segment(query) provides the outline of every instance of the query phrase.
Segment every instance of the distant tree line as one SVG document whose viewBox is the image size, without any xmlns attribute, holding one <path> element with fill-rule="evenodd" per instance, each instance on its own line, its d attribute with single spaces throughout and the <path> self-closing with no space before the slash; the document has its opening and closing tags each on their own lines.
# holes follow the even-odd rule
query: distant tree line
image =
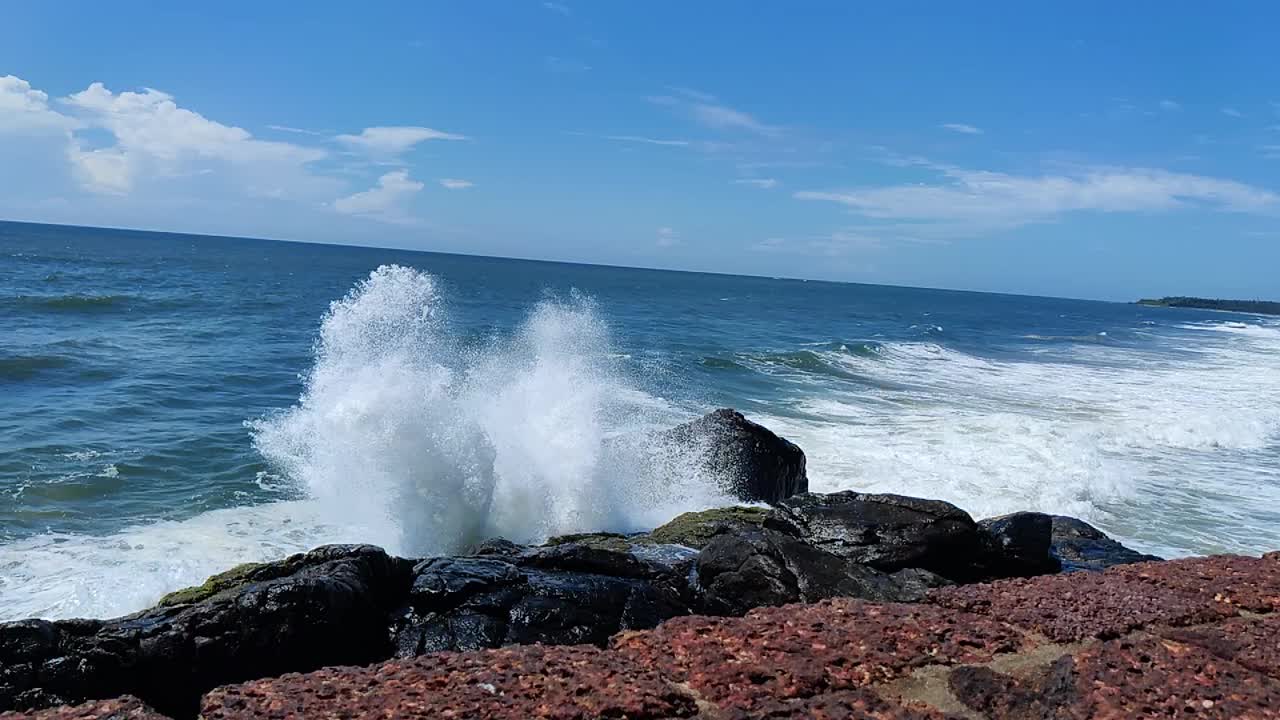
<svg viewBox="0 0 1280 720">
<path fill-rule="evenodd" d="M 1152 306 L 1192 308 L 1239 312 L 1280 315 L 1280 302 L 1253 300 L 1229 300 L 1177 296 L 1155 299 L 1140 299 L 1137 304 Z"/>
</svg>

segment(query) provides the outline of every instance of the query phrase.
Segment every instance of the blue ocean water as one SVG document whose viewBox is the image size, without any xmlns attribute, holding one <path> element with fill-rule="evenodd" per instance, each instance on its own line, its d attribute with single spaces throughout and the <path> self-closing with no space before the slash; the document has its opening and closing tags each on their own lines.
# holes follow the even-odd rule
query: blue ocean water
<svg viewBox="0 0 1280 720">
<path fill-rule="evenodd" d="M 566 531 L 643 528 L 685 510 L 727 502 L 686 456 L 645 446 L 643 431 L 670 426 L 718 406 L 733 406 L 798 443 L 808 454 L 812 488 L 899 492 L 951 500 L 980 517 L 1027 508 L 1078 515 L 1142 549 L 1168 555 L 1280 548 L 1280 321 L 1254 316 L 1059 299 L 560 264 L 391 250 L 9 223 L 0 223 L 0 617 L 110 615 L 130 611 L 235 563 L 276 557 L 329 541 L 369 541 L 403 554 L 447 552 L 490 533 L 527 541 Z"/>
</svg>

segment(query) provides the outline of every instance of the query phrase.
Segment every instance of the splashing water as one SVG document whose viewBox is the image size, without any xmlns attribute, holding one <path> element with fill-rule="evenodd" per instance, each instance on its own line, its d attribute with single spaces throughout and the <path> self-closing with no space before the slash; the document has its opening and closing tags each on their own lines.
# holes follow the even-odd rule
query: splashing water
<svg viewBox="0 0 1280 720">
<path fill-rule="evenodd" d="M 616 367 L 606 328 L 586 298 L 540 302 L 513 336 L 468 349 L 451 338 L 436 281 L 429 275 L 401 266 L 382 266 L 331 308 L 322 325 L 314 366 L 299 404 L 283 414 L 251 423 L 257 449 L 319 504 L 321 512 L 394 552 L 411 555 L 456 552 L 481 539 L 498 536 L 527 542 L 566 532 L 652 527 L 679 510 L 728 502 L 690 454 L 663 448 L 667 462 L 654 463 L 641 433 L 673 423 L 677 411 L 628 385 Z"/>
</svg>

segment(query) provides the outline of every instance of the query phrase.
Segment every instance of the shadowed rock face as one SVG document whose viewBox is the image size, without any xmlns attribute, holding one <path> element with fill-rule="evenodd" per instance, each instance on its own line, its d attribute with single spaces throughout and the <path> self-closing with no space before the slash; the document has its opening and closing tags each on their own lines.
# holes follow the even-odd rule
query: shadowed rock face
<svg viewBox="0 0 1280 720">
<path fill-rule="evenodd" d="M 651 628 L 665 619 L 690 612 L 692 601 L 687 579 L 693 550 L 673 546 L 639 545 L 627 549 L 602 547 L 587 540 L 583 542 L 565 542 L 541 548 L 486 545 L 483 556 L 427 559 L 416 566 L 408 600 L 391 625 L 396 657 L 409 657 L 442 650 L 468 650 L 516 644 L 604 644 L 611 635 L 623 630 Z"/>
<path fill-rule="evenodd" d="M 800 448 L 762 426 L 748 420 L 739 412 L 729 409 L 720 409 L 695 420 L 660 434 L 660 442 L 698 449 L 711 474 L 724 478 L 728 485 L 727 489 L 743 501 L 773 503 L 796 494 L 808 491 L 805 456 Z"/>
<path fill-rule="evenodd" d="M 887 601 L 915 601 L 922 598 L 930 585 L 928 580 L 921 576 L 899 578 L 849 560 L 777 531 L 764 529 L 716 536 L 698 555 L 697 578 L 702 591 L 701 607 L 704 612 L 722 615 L 741 615 L 753 608 L 814 601 L 840 596 Z"/>
<path fill-rule="evenodd" d="M 159 710 L 176 715 L 191 715 L 200 693 L 219 684 L 326 665 L 367 663 L 389 656 L 386 615 L 408 585 L 411 565 L 371 546 L 327 546 L 285 561 L 293 572 L 287 576 L 227 588 L 193 604 L 178 603 L 113 620 L 25 621 L 0 625 L 0 710 L 34 708 L 126 694 L 136 695 Z"/>
<path fill-rule="evenodd" d="M 1061 568 L 1060 563 L 1051 553 L 1053 520 L 1052 516 L 1035 512 L 1020 512 L 980 521 L 979 526 L 990 538 L 993 553 L 1000 559 L 997 563 L 1002 571 L 996 574 L 1003 576 L 1033 576 L 1058 572 Z"/>
<path fill-rule="evenodd" d="M 847 491 L 827 495 L 807 493 L 783 500 L 765 520 L 765 527 L 785 533 L 847 560 L 887 572 L 910 568 L 924 569 L 960 583 L 989 575 L 985 568 L 989 546 L 974 520 L 965 512 L 946 502 L 886 494 L 867 494 Z"/>
<path fill-rule="evenodd" d="M 1052 537 L 1051 550 L 1054 557 L 1060 561 L 1062 572 L 1085 570 L 1095 571 L 1118 565 L 1160 560 L 1157 556 L 1140 553 L 1125 547 L 1092 526 L 1078 519 L 1056 515 L 1052 517 Z"/>
</svg>

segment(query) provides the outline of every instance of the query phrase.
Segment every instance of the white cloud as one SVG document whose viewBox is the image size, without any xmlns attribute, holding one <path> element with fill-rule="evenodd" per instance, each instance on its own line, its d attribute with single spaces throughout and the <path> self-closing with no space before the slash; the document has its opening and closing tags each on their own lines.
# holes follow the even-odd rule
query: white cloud
<svg viewBox="0 0 1280 720">
<path fill-rule="evenodd" d="M 93 83 L 85 90 L 61 100 L 82 127 L 106 130 L 114 137 L 114 145 L 87 149 L 85 139 L 74 136 L 66 154 L 84 187 L 92 191 L 118 195 L 130 192 L 140 176 L 170 177 L 196 172 L 202 164 L 221 163 L 241 175 L 246 189 L 270 186 L 269 193 L 277 193 L 281 187 L 303 185 L 309 176 L 304 166 L 326 157 L 325 151 L 287 143 L 257 140 L 245 129 L 212 121 L 198 113 L 178 106 L 171 95 L 157 90 L 114 93 L 100 83 Z"/>
<path fill-rule="evenodd" d="M 78 125 L 74 120 L 49 108 L 47 93 L 32 88 L 27 81 L 12 75 L 0 76 L 0 132 L 34 132 L 45 131 L 68 132 Z"/>
<path fill-rule="evenodd" d="M 750 114 L 727 106 L 711 95 L 697 91 L 683 88 L 671 88 L 673 95 L 652 96 L 646 99 L 651 103 L 674 108 L 689 115 L 698 123 L 709 128 L 719 130 L 739 130 L 770 138 L 780 137 L 783 133 L 782 128 L 762 122 Z"/>
<path fill-rule="evenodd" d="M 564 4 L 557 2 L 543 2 L 542 5 L 545 9 L 567 16 L 573 15 L 570 8 Z"/>
<path fill-rule="evenodd" d="M 1229 107 L 1225 107 L 1221 109 L 1222 113 L 1227 116 L 1237 118 L 1241 118 L 1245 115 L 1240 111 L 1234 108 Z"/>
<path fill-rule="evenodd" d="M 748 185 L 763 189 L 771 189 L 776 187 L 779 183 L 775 178 L 746 178 L 734 180 L 734 184 Z"/>
<path fill-rule="evenodd" d="M 945 181 L 933 184 L 915 184 L 833 191 L 806 191 L 794 193 L 795 198 L 836 202 L 865 218 L 924 225 L 959 235 L 1050 220 L 1069 212 L 1145 212 L 1166 211 L 1191 206 L 1201 206 L 1223 211 L 1255 213 L 1280 212 L 1280 195 L 1268 190 L 1229 180 L 1150 169 L 1096 168 L 1072 174 L 1031 176 L 968 170 L 918 161 L 911 163 L 940 171 Z"/>
<path fill-rule="evenodd" d="M 356 150 L 380 157 L 392 157 L 400 155 L 408 151 L 418 144 L 430 140 L 467 140 L 466 136 L 441 131 L 430 128 L 414 126 L 385 126 L 365 128 L 359 135 L 343 134 L 335 138 L 338 142 Z"/>
<path fill-rule="evenodd" d="M 688 146 L 692 143 L 686 140 L 670 139 L 662 139 L 639 136 L 623 135 L 606 136 L 606 139 L 616 141 L 664 146 L 683 147 Z"/>
<path fill-rule="evenodd" d="M 942 128 L 957 133 L 975 135 L 984 134 L 983 130 L 977 127 L 971 125 L 959 123 L 946 123 L 939 126 Z"/>
<path fill-rule="evenodd" d="M 126 195 L 132 189 L 135 169 L 129 155 L 117 149 L 103 148 L 92 150 L 83 150 L 78 143 L 72 142 L 67 149 L 67 157 L 72 164 L 73 172 L 84 188 L 94 192 L 110 195 Z"/>
<path fill-rule="evenodd" d="M 474 186 L 473 182 L 461 179 L 444 178 L 439 180 L 439 184 L 445 188 L 453 190 L 470 188 Z"/>
<path fill-rule="evenodd" d="M 425 187 L 423 183 L 410 179 L 407 170 L 398 170 L 384 174 L 379 178 L 375 187 L 334 201 L 333 208 L 340 213 L 369 217 L 387 222 L 406 224 L 414 222 L 407 212 L 408 201 Z"/>
<path fill-rule="evenodd" d="M 657 237 L 656 244 L 660 247 L 671 247 L 680 244 L 679 232 L 670 227 L 663 227 L 657 228 Z"/>
<path fill-rule="evenodd" d="M 1159 107 L 1165 111 L 1175 111 L 1180 110 L 1182 106 L 1178 102 L 1168 99 L 1164 99 L 1159 102 Z"/>
</svg>

